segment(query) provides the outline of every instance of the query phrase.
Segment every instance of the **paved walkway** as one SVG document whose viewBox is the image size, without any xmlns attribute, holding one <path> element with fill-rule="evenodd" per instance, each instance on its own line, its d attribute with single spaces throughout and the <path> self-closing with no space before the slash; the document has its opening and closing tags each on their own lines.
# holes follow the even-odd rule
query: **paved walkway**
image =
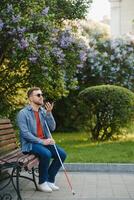
<svg viewBox="0 0 134 200">
<path fill-rule="evenodd" d="M 24 200 L 130 200 L 134 199 L 134 173 L 123 172 L 119 173 L 115 172 L 68 172 L 68 175 L 72 183 L 74 189 L 76 193 L 77 194 L 73 196 L 71 191 L 66 180 L 65 176 L 63 172 L 59 172 L 57 176 L 56 183 L 60 186 L 60 190 L 58 191 L 53 192 L 49 194 L 43 192 L 35 191 L 33 183 L 27 180 L 23 180 L 21 183 L 21 193 L 23 197 Z M 14 192 L 13 200 L 17 199 L 15 194 Z M 3 198 L 4 200 L 7 199 L 12 199 L 10 198 Z M 6 191 L 10 193 L 10 190 Z"/>
</svg>

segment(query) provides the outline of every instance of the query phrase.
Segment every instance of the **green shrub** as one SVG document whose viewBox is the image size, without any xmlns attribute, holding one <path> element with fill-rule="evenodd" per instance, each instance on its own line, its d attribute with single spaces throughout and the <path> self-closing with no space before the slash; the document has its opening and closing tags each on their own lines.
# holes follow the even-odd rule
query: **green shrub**
<svg viewBox="0 0 134 200">
<path fill-rule="evenodd" d="M 109 139 L 114 135 L 120 133 L 120 128 L 125 127 L 131 122 L 134 116 L 134 93 L 127 89 L 119 86 L 107 85 L 103 85 L 99 86 L 95 86 L 84 89 L 79 95 L 81 100 L 84 102 L 84 106 L 86 107 L 85 111 L 86 111 L 85 115 L 87 115 L 86 124 L 91 133 L 91 138 L 94 140 L 105 140 Z"/>
</svg>

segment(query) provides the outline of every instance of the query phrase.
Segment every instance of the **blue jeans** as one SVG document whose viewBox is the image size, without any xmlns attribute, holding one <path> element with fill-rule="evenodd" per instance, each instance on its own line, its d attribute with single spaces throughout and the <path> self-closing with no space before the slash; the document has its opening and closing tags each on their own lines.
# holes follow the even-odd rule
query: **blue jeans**
<svg viewBox="0 0 134 200">
<path fill-rule="evenodd" d="M 31 153 L 38 155 L 39 159 L 39 184 L 41 184 L 47 181 L 53 183 L 55 182 L 55 177 L 61 166 L 61 164 L 58 157 L 54 147 L 54 145 L 48 145 L 44 146 L 41 144 L 33 143 Z M 66 154 L 64 150 L 56 145 L 58 151 L 62 161 L 63 163 L 66 157 Z M 53 159 L 51 163 L 50 164 L 51 158 Z"/>
</svg>

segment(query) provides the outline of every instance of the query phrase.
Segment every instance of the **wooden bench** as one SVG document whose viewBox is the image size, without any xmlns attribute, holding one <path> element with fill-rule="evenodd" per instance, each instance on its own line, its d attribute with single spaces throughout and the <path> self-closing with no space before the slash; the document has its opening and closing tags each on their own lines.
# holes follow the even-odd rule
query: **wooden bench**
<svg viewBox="0 0 134 200">
<path fill-rule="evenodd" d="M 39 162 L 38 158 L 34 155 L 32 154 L 28 154 L 24 155 L 21 151 L 19 147 L 15 132 L 12 125 L 10 120 L 8 119 L 0 119 L 0 173 L 3 174 L 5 174 L 2 172 L 6 171 L 7 175 L 2 177 L 0 181 L 0 188 L 0 192 L 5 188 L 11 183 L 17 194 L 18 199 L 21 200 L 22 200 L 22 198 L 20 192 L 20 178 L 25 178 L 29 180 L 33 181 L 34 184 L 36 189 L 37 189 L 35 169 L 37 169 Z M 22 170 L 25 171 L 30 172 L 32 176 L 32 177 L 22 175 Z M 2 184 L 1 183 L 5 181 L 5 179 L 8 179 L 7 185 L 1 186 Z M 6 199 L 1 196 L 0 195 L 0 199 Z"/>
</svg>

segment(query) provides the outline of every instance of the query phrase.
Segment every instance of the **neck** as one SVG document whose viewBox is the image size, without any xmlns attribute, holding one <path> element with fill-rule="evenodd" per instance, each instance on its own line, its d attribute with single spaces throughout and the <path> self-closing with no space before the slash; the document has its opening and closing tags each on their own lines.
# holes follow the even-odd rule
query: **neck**
<svg viewBox="0 0 134 200">
<path fill-rule="evenodd" d="M 34 111 L 38 111 L 40 107 L 41 106 L 33 103 L 30 103 L 30 104 L 32 107 Z"/>
</svg>

